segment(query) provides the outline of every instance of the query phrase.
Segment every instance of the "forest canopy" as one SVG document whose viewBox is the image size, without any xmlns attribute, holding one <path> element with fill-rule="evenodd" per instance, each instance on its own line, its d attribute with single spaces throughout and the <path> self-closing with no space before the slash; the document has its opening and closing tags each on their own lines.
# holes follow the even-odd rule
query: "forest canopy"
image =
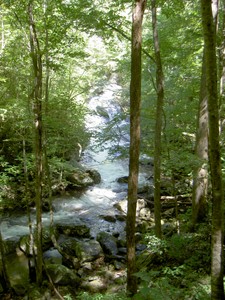
<svg viewBox="0 0 225 300">
<path fill-rule="evenodd" d="M 115 1 L 45 0 L 1 0 L 0 6 L 0 213 L 36 208 L 37 254 L 32 253 L 36 260 L 36 282 L 40 288 L 43 280 L 42 225 L 42 211 L 47 203 L 51 211 L 52 197 L 82 190 L 76 179 L 85 175 L 95 177 L 95 184 L 101 181 L 92 170 L 84 171 L 79 162 L 93 139 L 95 151 L 108 150 L 108 159 L 125 161 L 129 160 L 129 173 L 127 177 L 128 211 L 126 216 L 128 262 L 131 254 L 135 266 L 127 273 L 127 290 L 136 297 L 158 297 L 160 289 L 175 295 L 175 299 L 179 299 L 183 283 L 176 284 L 177 277 L 193 272 L 196 276 L 193 280 L 187 277 L 186 293 L 200 272 L 201 277 L 211 276 L 211 299 L 224 299 L 223 282 L 223 238 L 224 126 L 224 61 L 225 4 L 221 1 L 189 1 L 137 0 L 133 1 L 119 0 Z M 154 226 L 142 225 L 148 229 L 142 235 L 147 250 L 146 266 L 140 257 L 136 258 L 136 205 L 140 194 L 153 211 Z M 93 113 L 89 105 L 91 99 L 100 97 L 111 83 L 119 87 L 114 93 L 112 101 L 117 109 L 111 114 L 100 104 Z M 139 167 L 147 160 L 147 166 L 154 168 L 146 194 L 141 194 L 138 188 Z M 167 221 L 162 207 L 172 205 L 173 227 L 168 240 L 163 226 Z M 183 258 L 190 250 L 188 244 L 189 237 L 195 248 L 197 235 L 202 242 L 198 253 L 188 261 Z M 99 130 L 90 128 L 88 117 L 90 113 L 107 120 Z M 209 299 L 209 285 L 207 278 L 207 287 L 199 288 L 199 296 L 191 299 Z M 204 239 L 210 232 L 212 253 L 202 251 L 206 244 Z M 10 289 L 5 274 L 3 290 Z M 176 256 L 173 244 L 179 249 L 182 258 Z M 201 265 L 208 254 L 207 267 Z M 152 259 L 152 254 L 159 261 L 158 265 Z M 169 261 L 169 267 L 165 266 L 166 257 Z M 4 253 L 0 246 L 1 258 Z M 0 244 L 4 243 L 0 235 Z M 138 293 L 137 280 L 140 288 Z M 132 237 L 129 231 L 134 231 Z"/>
</svg>

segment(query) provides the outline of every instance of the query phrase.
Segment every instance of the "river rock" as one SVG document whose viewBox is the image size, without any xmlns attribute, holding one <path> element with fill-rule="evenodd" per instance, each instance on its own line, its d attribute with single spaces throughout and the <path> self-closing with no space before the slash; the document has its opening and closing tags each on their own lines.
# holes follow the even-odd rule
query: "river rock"
<svg viewBox="0 0 225 300">
<path fill-rule="evenodd" d="M 106 108 L 105 108 L 101 106 L 97 106 L 96 109 L 97 114 L 100 116 L 106 118 L 104 119 L 109 119 L 109 115 Z"/>
<path fill-rule="evenodd" d="M 62 254 L 64 253 L 69 256 L 77 258 L 77 259 L 80 265 L 86 262 L 91 262 L 103 256 L 104 256 L 103 251 L 101 247 L 99 242 L 95 240 L 82 240 L 70 239 L 61 243 L 60 246 L 62 250 Z"/>
<path fill-rule="evenodd" d="M 102 248 L 99 242 L 95 240 L 90 240 L 88 241 L 77 241 L 76 243 L 75 250 L 75 254 L 81 264 L 86 262 L 90 262 L 95 260 L 96 259 L 101 257 L 104 256 Z"/>
<path fill-rule="evenodd" d="M 146 207 L 144 207 L 140 209 L 139 214 L 139 218 L 142 219 L 146 220 L 150 220 L 151 214 L 150 209 Z"/>
<path fill-rule="evenodd" d="M 15 238 L 9 238 L 5 240 L 4 241 L 4 247 L 5 255 L 9 255 L 10 254 L 15 253 L 16 249 L 18 245 L 18 240 L 15 240 Z"/>
<path fill-rule="evenodd" d="M 42 247 L 43 251 L 45 251 L 52 247 L 53 245 L 51 238 L 50 231 L 51 230 L 47 227 L 42 229 Z M 25 235 L 20 238 L 19 245 L 20 250 L 26 255 L 29 256 L 30 254 L 30 237 L 29 235 Z M 35 253 L 37 253 L 37 249 L 35 239 L 36 233 L 36 229 L 33 235 L 34 241 L 34 246 L 33 248 Z"/>
<path fill-rule="evenodd" d="M 124 183 L 127 184 L 128 182 L 128 176 L 125 176 L 117 178 L 117 180 L 115 180 L 119 183 L 124 184 Z"/>
<path fill-rule="evenodd" d="M 123 214 L 127 214 L 127 199 L 123 199 L 125 200 L 122 200 L 115 204 L 114 207 L 118 209 L 119 211 L 125 213 Z M 140 211 L 147 206 L 147 204 L 145 200 L 143 199 L 139 199 L 138 198 L 137 203 L 136 215 L 139 216 Z"/>
<path fill-rule="evenodd" d="M 33 285 L 28 289 L 30 290 L 26 293 L 27 295 L 27 297 L 24 297 L 23 300 L 28 300 L 26 299 L 33 300 L 44 300 L 51 299 L 51 291 L 49 289 L 45 288 L 41 288 L 41 289 L 34 285 Z"/>
<path fill-rule="evenodd" d="M 30 239 L 29 235 L 25 235 L 27 236 L 23 236 L 20 238 L 19 245 L 20 250 L 27 256 L 31 255 L 30 254 Z M 33 247 L 32 247 L 35 254 L 37 253 L 37 248 L 35 244 L 34 245 Z"/>
<path fill-rule="evenodd" d="M 94 184 L 99 184 L 101 181 L 101 176 L 100 174 L 97 170 L 91 169 L 87 170 L 86 169 L 86 174 L 87 172 L 92 180 L 93 180 Z"/>
<path fill-rule="evenodd" d="M 100 217 L 106 221 L 108 222 L 115 223 L 116 221 L 116 217 L 112 215 L 104 215 L 106 216 L 101 215 Z"/>
<path fill-rule="evenodd" d="M 69 221 L 68 223 L 69 219 L 67 222 L 61 222 L 60 224 L 56 224 L 55 226 L 58 233 L 73 237 L 81 237 L 86 238 L 90 237 L 90 229 L 87 225 L 83 223 L 79 220 L 76 220 L 75 223 L 72 219 L 70 224 Z"/>
<path fill-rule="evenodd" d="M 100 244 L 105 254 L 110 255 L 117 255 L 118 251 L 117 245 L 117 241 L 116 238 L 109 233 L 105 232 L 100 232 L 97 236 L 97 240 Z"/>
<path fill-rule="evenodd" d="M 50 264 L 62 264 L 62 256 L 57 249 L 52 248 L 48 250 L 43 253 L 43 256 L 45 263 Z"/>
<path fill-rule="evenodd" d="M 79 285 L 80 283 L 80 279 L 73 270 L 71 270 L 64 266 L 60 264 L 50 264 L 46 266 L 46 269 L 52 280 L 54 284 L 61 285 L 66 285 L 75 287 Z"/>
<path fill-rule="evenodd" d="M 94 180 L 90 177 L 89 173 L 80 171 L 80 170 L 75 170 L 69 174 L 67 174 L 66 179 L 70 184 L 67 186 L 70 188 L 80 188 L 78 189 L 86 188 L 86 187 L 94 185 Z"/>
</svg>

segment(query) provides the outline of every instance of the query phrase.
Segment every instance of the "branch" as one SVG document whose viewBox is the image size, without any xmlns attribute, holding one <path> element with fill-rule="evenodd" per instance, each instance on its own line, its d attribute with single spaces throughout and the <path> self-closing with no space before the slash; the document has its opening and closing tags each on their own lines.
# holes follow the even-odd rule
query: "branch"
<svg viewBox="0 0 225 300">
<path fill-rule="evenodd" d="M 131 37 L 129 36 L 122 30 L 104 21 L 105 25 L 106 25 L 112 29 L 117 32 L 121 35 L 126 39 L 130 41 L 131 43 Z M 142 52 L 155 63 L 156 63 L 155 59 L 144 49 L 142 47 Z"/>
</svg>

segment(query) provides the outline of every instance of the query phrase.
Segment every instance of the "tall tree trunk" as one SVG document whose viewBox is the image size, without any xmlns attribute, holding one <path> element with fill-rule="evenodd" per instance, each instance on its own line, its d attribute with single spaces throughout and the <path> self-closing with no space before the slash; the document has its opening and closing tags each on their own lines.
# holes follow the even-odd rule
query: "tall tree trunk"
<svg viewBox="0 0 225 300">
<path fill-rule="evenodd" d="M 5 254 L 3 241 L 1 231 L 0 229 L 0 261 L 1 259 L 0 266 L 0 281 L 4 292 L 10 292 L 11 288 L 11 286 L 9 278 L 7 271 L 6 264 Z"/>
<path fill-rule="evenodd" d="M 206 201 L 208 188 L 208 136 L 209 126 L 208 122 L 207 91 L 206 73 L 206 69 L 205 46 L 204 48 L 202 64 L 202 69 L 201 82 L 199 104 L 198 119 L 196 137 L 196 147 L 195 151 L 198 158 L 203 163 L 198 167 L 196 169 L 194 175 L 194 179 L 192 201 L 192 227 L 194 228 L 197 223 L 203 221 L 206 216 L 207 210 L 207 205 Z M 211 6 L 212 8 L 212 13 L 215 29 L 217 29 L 218 5 L 218 0 L 212 0 Z"/>
<path fill-rule="evenodd" d="M 41 53 L 34 20 L 32 6 L 32 1 L 30 1 L 28 5 L 28 11 L 30 31 L 30 44 L 33 67 L 34 82 L 33 103 L 34 122 L 35 128 L 35 149 L 36 171 L 36 227 L 37 232 L 36 235 L 37 251 L 36 274 L 36 279 L 39 286 L 42 282 L 42 269 L 43 265 L 42 248 L 42 192 L 43 170 L 43 148 L 42 119 L 42 60 Z"/>
<path fill-rule="evenodd" d="M 196 224 L 204 219 L 206 215 L 206 203 L 208 187 L 208 125 L 208 115 L 207 98 L 206 75 L 206 70 L 205 51 L 204 49 L 202 64 L 201 85 L 200 87 L 199 104 L 197 124 L 196 141 L 195 152 L 197 157 L 202 164 L 196 168 L 194 175 L 192 202 L 192 227 L 194 228 Z"/>
<path fill-rule="evenodd" d="M 222 40 L 220 48 L 220 59 L 219 57 L 220 65 L 220 129 L 221 131 L 224 130 L 225 121 L 224 118 L 224 112 L 225 94 L 225 0 L 223 0 L 222 2 L 221 0 L 222 18 L 222 36 L 221 38 Z"/>
<path fill-rule="evenodd" d="M 129 164 L 128 196 L 128 206 L 126 230 L 127 242 L 127 289 L 128 293 L 132 295 L 137 292 L 137 278 L 133 275 L 136 271 L 135 239 L 136 208 L 137 202 L 138 177 L 139 169 L 139 159 L 140 137 L 140 115 L 141 93 L 141 63 L 142 29 L 142 25 L 144 10 L 145 10 L 146 0 L 135 0 L 132 17 L 132 35 L 131 58 L 131 71 L 130 94 L 130 141 Z"/>
<path fill-rule="evenodd" d="M 161 174 L 161 144 L 162 124 L 163 114 L 164 92 L 164 78 L 160 50 L 158 34 L 157 25 L 157 13 L 156 0 L 152 0 L 152 20 L 153 34 L 155 54 L 156 66 L 156 76 L 157 98 L 156 120 L 155 127 L 155 138 L 154 145 L 155 143 L 154 152 L 154 204 L 155 226 L 155 233 L 158 238 L 161 238 L 162 233 L 161 232 L 161 194 L 160 190 Z"/>
<path fill-rule="evenodd" d="M 2 52 L 5 46 L 5 36 L 4 21 L 4 15 L 1 7 L 0 10 L 1 14 L 0 12 L 1 24 L 1 48 Z"/>
<path fill-rule="evenodd" d="M 31 283 L 36 281 L 35 261 L 34 244 L 34 239 L 32 221 L 31 217 L 30 204 L 29 202 L 31 197 L 29 189 L 28 171 L 27 164 L 26 146 L 25 135 L 26 137 L 26 133 L 24 130 L 23 139 L 23 164 L 25 183 L 25 197 L 27 208 L 28 225 L 29 229 L 29 248 L 28 265 L 29 275 L 29 279 Z"/>
<path fill-rule="evenodd" d="M 223 276 L 223 244 L 224 238 L 223 207 L 223 190 L 221 166 L 221 162 L 219 138 L 219 110 L 218 103 L 217 80 L 216 44 L 216 31 L 213 19 L 211 1 L 205 0 L 201 0 L 202 20 L 205 45 L 206 67 L 207 88 L 208 96 L 209 131 L 209 151 L 210 167 L 212 187 L 212 199 L 213 203 L 212 214 L 212 225 L 211 254 L 211 299 L 225 299 L 224 295 Z"/>
</svg>

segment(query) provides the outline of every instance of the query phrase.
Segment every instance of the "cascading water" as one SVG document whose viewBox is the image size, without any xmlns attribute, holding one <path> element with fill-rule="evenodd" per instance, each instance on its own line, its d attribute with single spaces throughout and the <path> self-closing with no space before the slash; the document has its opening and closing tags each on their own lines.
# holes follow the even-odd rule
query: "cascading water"
<svg viewBox="0 0 225 300">
<path fill-rule="evenodd" d="M 127 164 L 127 160 L 121 161 L 114 160 L 114 161 L 108 159 L 108 151 L 96 149 L 93 152 L 92 147 L 95 143 L 95 139 L 93 138 L 88 149 L 83 154 L 81 163 L 85 168 L 96 169 L 101 175 L 101 183 L 91 187 L 78 197 L 68 196 L 62 196 L 55 198 L 53 202 L 54 214 L 54 223 L 58 224 L 68 222 L 72 224 L 79 219 L 83 222 L 91 229 L 90 233 L 94 238 L 99 231 L 120 232 L 124 229 L 124 222 L 117 222 L 111 223 L 104 220 L 101 216 L 113 214 L 115 211 L 113 204 L 126 196 L 126 187 L 122 189 L 116 180 L 119 177 L 127 175 L 128 169 Z M 93 97 L 89 102 L 89 107 L 90 113 L 87 117 L 87 129 L 93 131 L 101 131 L 103 126 L 105 125 L 106 119 L 96 113 L 97 107 L 103 107 L 111 118 L 118 110 L 113 103 L 114 94 L 121 88 L 117 85 L 111 82 L 104 93 L 97 97 Z M 28 219 L 25 212 L 16 214 L 12 213 L 1 216 L 1 229 L 3 240 L 10 242 L 19 241 L 20 237 L 29 234 L 28 223 Z M 28 282 L 27 261 L 26 257 L 20 253 L 20 255 L 13 254 L 8 257 L 7 262 L 7 269 L 13 282 Z M 43 226 L 48 226 L 50 218 L 49 213 L 43 213 L 42 218 Z M 35 211 L 32 212 L 31 219 L 35 225 Z"/>
<path fill-rule="evenodd" d="M 111 224 L 98 217 L 101 215 L 113 214 L 115 210 L 113 204 L 124 198 L 127 194 L 126 187 L 118 183 L 116 179 L 120 177 L 128 175 L 128 159 L 118 160 L 119 159 L 112 160 L 108 159 L 108 149 L 100 149 L 91 150 L 93 145 L 95 144 L 95 140 L 92 140 L 89 148 L 85 152 L 81 163 L 87 168 L 92 168 L 97 170 L 101 175 L 102 180 L 101 183 L 90 188 L 79 197 L 61 196 L 55 199 L 53 203 L 54 211 L 54 221 L 58 223 L 61 221 L 73 222 L 74 219 L 79 218 L 86 222 L 91 228 L 91 233 L 94 237 L 98 231 L 108 231 L 117 230 L 121 231 L 121 223 L 117 223 Z M 115 83 L 111 82 L 100 96 L 93 97 L 89 102 L 89 108 L 91 113 L 87 116 L 87 126 L 89 130 L 101 131 L 106 122 L 118 112 L 118 108 L 115 103 L 114 99 L 115 95 L 122 88 Z M 1 228 L 3 239 L 18 239 L 22 236 L 28 233 L 27 218 L 26 214 L 21 216 L 2 217 Z M 102 107 L 107 112 L 109 119 L 95 113 L 98 107 Z M 48 226 L 50 217 L 48 213 L 43 213 L 43 224 Z M 140 178 L 140 182 L 145 181 L 145 174 L 141 174 Z M 33 214 L 33 221 L 35 219 Z"/>
<path fill-rule="evenodd" d="M 113 233 L 122 233 L 124 230 L 125 222 L 117 220 L 114 222 L 108 222 L 101 216 L 113 216 L 119 213 L 113 205 L 127 196 L 127 184 L 122 184 L 117 182 L 117 178 L 127 176 L 128 174 L 128 158 L 124 159 L 109 159 L 108 154 L 108 149 L 112 146 L 108 142 L 107 147 L 98 149 L 93 147 L 96 143 L 95 138 L 92 138 L 89 148 L 84 151 L 81 162 L 85 168 L 97 170 L 101 175 L 102 179 L 100 183 L 87 189 L 84 193 L 79 196 L 62 196 L 55 198 L 53 202 L 54 214 L 54 224 L 67 223 L 73 224 L 76 220 L 80 220 L 90 228 L 90 233 L 93 238 L 101 231 Z M 90 99 L 89 104 L 90 113 L 87 117 L 87 128 L 92 131 L 101 132 L 102 128 L 119 112 L 118 108 L 114 100 L 121 87 L 114 82 L 110 82 L 101 95 Z M 29 233 L 27 216 L 25 213 L 18 215 L 6 215 L 1 217 L 1 231 L 4 240 L 13 241 L 18 241 L 20 237 Z M 23 280 L 28 282 L 27 261 L 25 256 L 16 256 L 15 254 L 10 256 L 8 264 L 9 275 L 19 282 L 21 279 L 19 275 L 23 274 Z M 43 213 L 43 226 L 48 226 L 50 218 L 49 213 Z M 146 174 L 142 172 L 139 179 L 139 183 L 146 183 Z M 99 107 L 103 108 L 107 115 L 107 118 L 95 112 L 100 108 Z M 129 136 L 120 142 L 128 143 Z M 35 210 L 32 215 L 33 222 L 35 225 Z"/>
</svg>

